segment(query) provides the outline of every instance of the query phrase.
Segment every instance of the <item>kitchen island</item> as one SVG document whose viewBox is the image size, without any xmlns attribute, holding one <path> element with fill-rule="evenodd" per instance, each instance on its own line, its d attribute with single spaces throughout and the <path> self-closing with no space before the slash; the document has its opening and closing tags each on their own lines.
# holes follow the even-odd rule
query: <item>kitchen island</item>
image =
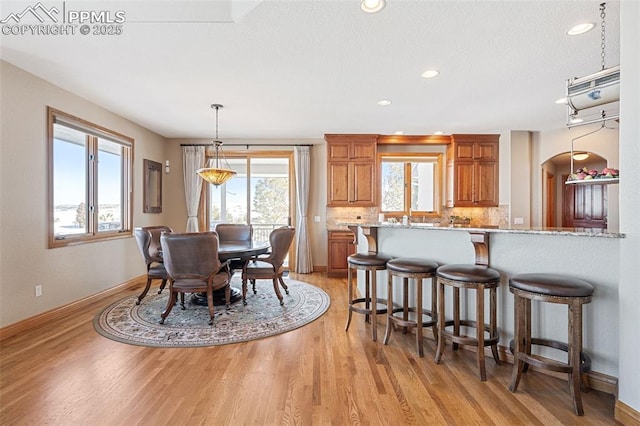
<svg viewBox="0 0 640 426">
<path fill-rule="evenodd" d="M 339 223 L 356 233 L 359 252 L 378 252 L 393 256 L 430 258 L 442 264 L 463 263 L 488 265 L 500 272 L 502 279 L 498 294 L 498 325 L 501 337 L 499 345 L 505 349 L 513 337 L 514 324 L 513 297 L 508 288 L 508 278 L 514 274 L 531 272 L 568 274 L 592 283 L 595 289 L 592 303 L 584 306 L 584 319 L 583 350 L 592 357 L 591 383 L 595 388 L 611 393 L 615 392 L 618 374 L 618 294 L 620 241 L 625 234 L 587 231 L 565 228 L 510 229 L 491 227 L 455 227 L 426 224 L 395 224 L 359 223 Z M 532 307 L 535 319 L 532 330 L 533 335 L 566 342 L 568 325 L 565 306 L 534 303 Z M 563 353 L 545 348 L 539 348 L 541 355 L 565 362 L 567 357 Z M 474 315 L 474 300 L 463 297 L 461 311 L 466 315 Z M 378 294 L 386 294 L 386 271 L 380 271 L 378 277 Z M 364 275 L 358 273 L 358 288 L 362 292 L 364 288 Z M 430 292 L 425 292 L 423 306 L 430 306 Z M 393 294 L 396 301 L 401 296 Z"/>
</svg>

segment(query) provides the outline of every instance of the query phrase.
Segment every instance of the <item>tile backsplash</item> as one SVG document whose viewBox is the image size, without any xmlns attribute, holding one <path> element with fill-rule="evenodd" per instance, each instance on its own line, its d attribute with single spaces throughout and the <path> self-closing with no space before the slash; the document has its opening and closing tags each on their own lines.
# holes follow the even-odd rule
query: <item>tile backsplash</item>
<svg viewBox="0 0 640 426">
<path fill-rule="evenodd" d="M 508 216 L 509 212 L 508 205 L 500 205 L 502 206 L 491 208 L 443 208 L 443 214 L 439 223 L 448 224 L 450 216 L 455 216 L 468 217 L 471 219 L 470 226 L 479 226 L 486 225 L 503 227 L 507 227 L 509 224 Z M 326 211 L 327 229 L 334 229 L 338 227 L 337 223 L 350 222 L 377 223 L 379 210 L 377 207 L 327 207 Z M 437 218 L 429 218 L 425 221 L 432 222 L 438 222 Z"/>
</svg>

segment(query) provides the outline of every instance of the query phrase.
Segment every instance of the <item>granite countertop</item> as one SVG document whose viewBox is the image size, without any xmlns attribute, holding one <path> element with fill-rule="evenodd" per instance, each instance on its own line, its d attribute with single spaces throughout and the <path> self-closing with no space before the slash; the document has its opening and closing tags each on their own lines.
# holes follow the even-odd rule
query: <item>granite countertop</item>
<svg viewBox="0 0 640 426">
<path fill-rule="evenodd" d="M 401 223 L 390 223 L 386 222 L 380 223 L 354 222 L 337 223 L 339 227 L 357 226 L 366 227 L 389 228 L 426 230 L 442 230 L 475 232 L 501 233 L 522 234 L 550 235 L 563 236 L 582 236 L 608 238 L 624 238 L 626 234 L 618 233 L 614 233 L 606 231 L 595 231 L 585 230 L 581 228 L 561 228 L 525 227 L 513 228 L 501 227 L 490 225 L 475 225 L 471 226 L 465 225 L 445 225 L 438 223 L 415 223 L 404 225 Z"/>
</svg>

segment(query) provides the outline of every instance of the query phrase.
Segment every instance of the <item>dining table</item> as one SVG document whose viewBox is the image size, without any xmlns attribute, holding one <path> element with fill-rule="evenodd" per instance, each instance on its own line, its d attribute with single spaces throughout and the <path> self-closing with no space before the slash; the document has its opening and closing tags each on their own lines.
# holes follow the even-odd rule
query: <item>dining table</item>
<svg viewBox="0 0 640 426">
<path fill-rule="evenodd" d="M 259 241 L 222 241 L 219 243 L 218 256 L 221 262 L 229 261 L 233 261 L 234 265 L 244 266 L 253 257 L 269 252 L 270 246 L 269 242 Z M 226 305 L 224 288 L 213 292 L 213 299 L 214 305 Z M 207 306 L 207 302 L 206 293 L 193 293 L 191 301 L 195 304 Z M 242 294 L 241 289 L 231 286 L 231 293 L 230 304 L 235 303 L 242 299 Z M 233 277 L 234 270 L 233 268 L 230 273 Z"/>
</svg>

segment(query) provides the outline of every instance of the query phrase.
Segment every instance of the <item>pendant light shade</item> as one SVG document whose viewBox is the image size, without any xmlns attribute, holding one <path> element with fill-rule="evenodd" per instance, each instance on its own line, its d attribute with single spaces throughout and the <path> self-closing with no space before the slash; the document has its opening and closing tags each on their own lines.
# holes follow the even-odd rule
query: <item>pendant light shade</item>
<svg viewBox="0 0 640 426">
<path fill-rule="evenodd" d="M 237 174 L 237 172 L 231 169 L 227 163 L 221 148 L 223 142 L 218 139 L 218 110 L 224 106 L 220 104 L 213 104 L 210 106 L 216 110 L 216 123 L 215 140 L 211 143 L 214 145 L 215 151 L 214 167 L 208 167 L 197 170 L 197 172 L 202 179 L 216 186 L 218 186 L 226 182 Z M 220 162 L 220 157 L 221 153 L 224 163 L 225 161 L 227 167 L 221 167 Z"/>
</svg>

